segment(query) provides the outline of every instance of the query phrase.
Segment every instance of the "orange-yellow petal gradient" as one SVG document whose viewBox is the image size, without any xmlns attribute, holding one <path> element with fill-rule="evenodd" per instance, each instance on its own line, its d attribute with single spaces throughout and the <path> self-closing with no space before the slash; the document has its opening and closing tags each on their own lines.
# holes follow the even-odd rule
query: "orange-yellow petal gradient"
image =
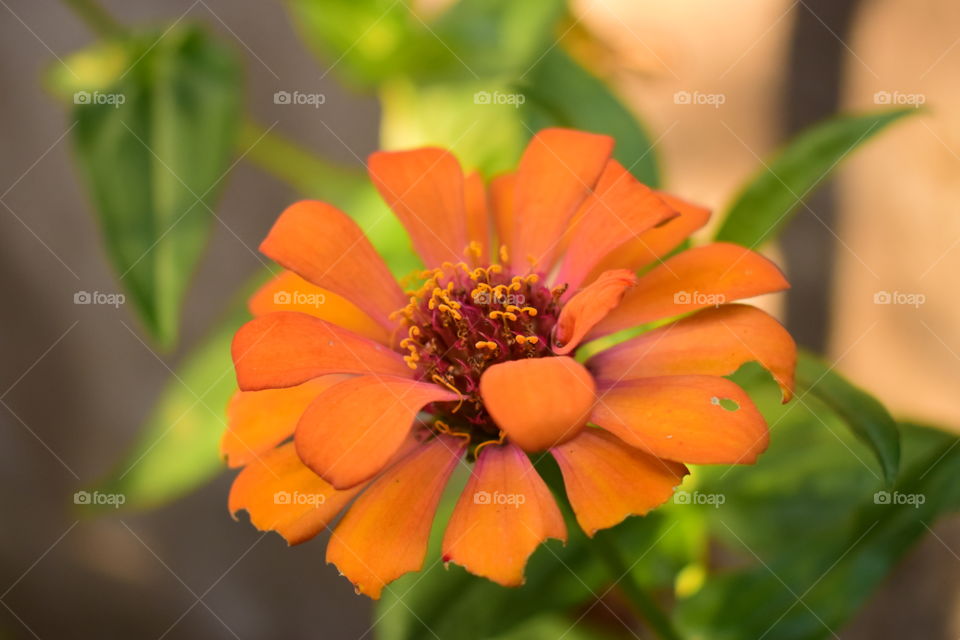
<svg viewBox="0 0 960 640">
<path fill-rule="evenodd" d="M 566 527 L 553 495 L 521 449 L 509 444 L 501 446 L 493 445 L 483 448 L 446 529 L 442 545 L 443 561 L 459 565 L 476 575 L 487 578 L 504 586 L 518 586 L 524 583 L 524 570 L 527 560 L 539 544 L 549 538 L 566 541 Z"/>
<path fill-rule="evenodd" d="M 788 289 L 789 285 L 779 268 L 764 256 L 740 246 L 726 243 L 716 243 L 680 252 L 641 277 L 636 286 L 625 295 L 619 306 L 608 314 L 589 335 L 591 339 L 641 324 L 759 295 Z"/>
<path fill-rule="evenodd" d="M 533 264 L 537 270 L 547 271 L 552 264 L 569 221 L 595 185 L 608 160 L 613 147 L 611 137 L 564 129 L 544 129 L 534 136 L 521 158 L 517 171 L 514 198 L 514 224 L 509 243 L 512 254 L 511 261 L 518 273 Z"/>
<path fill-rule="evenodd" d="M 595 385 L 589 372 L 572 358 L 563 356 L 509 361 L 490 366 L 481 376 L 480 390 L 484 405 L 498 427 L 504 431 L 511 441 L 528 451 L 544 450 L 573 437 L 583 428 L 589 418 L 595 395 Z"/>
<path fill-rule="evenodd" d="M 764 419 L 745 392 L 733 382 L 719 377 L 691 375 L 636 379 L 601 388 L 591 421 L 609 431 L 627 443 L 660 458 L 694 464 L 750 464 L 766 449 L 769 439 L 768 429 Z"/>
<path fill-rule="evenodd" d="M 650 264 L 672 251 L 694 232 L 706 224 L 710 216 L 709 210 L 663 192 L 655 192 L 668 206 L 680 214 L 665 223 L 641 233 L 638 237 L 630 239 L 603 258 L 593 270 L 590 278 L 606 270 L 617 268 L 626 268 L 637 270 Z"/>
<path fill-rule="evenodd" d="M 361 376 L 343 381 L 331 387 L 317 397 L 304 412 L 296 428 L 294 437 L 298 453 L 305 464 L 335 487 L 345 489 L 370 479 L 382 469 L 399 449 L 410 432 L 418 412 L 428 403 L 458 400 L 457 395 L 437 385 L 388 376 Z"/>
<path fill-rule="evenodd" d="M 612 527 L 631 515 L 643 515 L 668 500 L 688 472 L 683 464 L 659 459 L 629 445 L 603 429 L 587 428 L 575 438 L 550 450 L 562 472 L 567 495 L 581 527 L 590 538 L 598 530 Z"/>
<path fill-rule="evenodd" d="M 490 181 L 489 194 L 497 245 L 495 247 L 498 252 L 502 246 L 507 248 L 506 260 L 502 259 L 498 262 L 508 263 L 513 251 L 510 245 L 513 232 L 514 220 L 514 197 L 516 182 L 516 176 L 513 172 L 497 176 Z"/>
<path fill-rule="evenodd" d="M 464 192 L 464 176 L 458 161 L 450 152 L 437 148 L 423 148 L 409 151 L 375 152 L 369 158 L 368 167 L 371 179 L 383 198 L 409 233 L 414 247 L 428 267 L 437 266 L 445 261 L 458 262 L 464 259 L 463 252 L 467 245 L 467 235 Z"/>
<path fill-rule="evenodd" d="M 286 270 L 262 286 L 249 300 L 248 307 L 252 315 L 258 316 L 277 311 L 294 311 L 308 314 L 332 323 L 361 335 L 388 345 L 391 337 L 389 332 L 349 300 L 335 293 L 312 284 L 293 272 Z"/>
<path fill-rule="evenodd" d="M 410 454 L 396 463 L 371 485 L 350 508 L 334 531 L 327 548 L 326 561 L 332 563 L 354 584 L 358 592 L 377 600 L 384 586 L 404 574 L 421 569 L 426 554 L 429 536 L 438 503 L 446 483 L 463 453 L 464 441 L 455 437 L 439 436 L 417 448 Z"/>
<path fill-rule="evenodd" d="M 314 379 L 293 387 L 244 392 L 236 391 L 227 406 L 228 427 L 221 440 L 221 453 L 225 456 L 230 467 L 242 466 L 264 453 L 292 435 L 300 417 L 310 403 L 323 391 L 348 377 L 343 375 L 329 375 Z"/>
<path fill-rule="evenodd" d="M 313 537 L 327 526 L 353 497 L 360 488 L 343 491 L 337 491 L 302 464 L 291 442 L 265 453 L 242 470 L 235 479 L 230 491 L 228 503 L 230 512 L 234 514 L 240 510 L 247 510 L 253 525 L 261 531 L 276 530 L 291 545 L 303 542 Z"/>
<path fill-rule="evenodd" d="M 730 375 L 746 362 L 755 361 L 768 369 L 781 388 L 784 403 L 792 397 L 796 359 L 796 344 L 784 327 L 766 312 L 748 305 L 734 304 L 702 310 L 689 317 L 621 343 L 596 355 L 587 362 L 587 366 L 597 379 L 614 381 L 657 376 L 696 374 L 721 376 Z"/>
<path fill-rule="evenodd" d="M 264 254 L 316 285 L 342 296 L 356 305 L 387 330 L 392 332 L 396 323 L 388 318 L 390 314 L 409 302 L 383 261 L 357 224 L 344 213 L 326 203 L 315 201 L 301 201 L 290 206 L 282 213 L 259 248 Z"/>
<path fill-rule="evenodd" d="M 620 269 L 602 273 L 595 281 L 572 297 L 563 308 L 558 318 L 553 337 L 553 351 L 558 355 L 568 355 L 578 346 L 585 335 L 611 311 L 619 305 L 626 292 L 638 282 L 636 276 L 630 270 Z"/>
<path fill-rule="evenodd" d="M 381 344 L 309 315 L 295 312 L 275 312 L 253 319 L 242 326 L 233 337 L 232 354 L 240 389 L 246 391 L 294 386 L 316 377 L 334 373 L 349 373 L 358 374 L 381 373 L 409 377 L 413 374 L 400 355 Z"/>
<path fill-rule="evenodd" d="M 479 259 L 475 260 L 476 264 L 484 266 L 490 263 L 490 237 L 491 233 L 489 212 L 486 189 L 481 175 L 477 172 L 471 172 L 465 177 L 464 186 L 464 192 L 468 243 L 477 243 L 479 251 Z"/>
<path fill-rule="evenodd" d="M 658 194 L 634 178 L 624 167 L 614 160 L 610 160 L 599 180 L 595 191 L 588 196 L 583 206 L 583 211 L 571 226 L 569 233 L 570 241 L 559 272 L 555 280 L 557 284 L 568 284 L 571 293 L 580 287 L 595 266 L 608 254 L 625 243 L 635 239 L 644 232 L 678 215 Z"/>
</svg>

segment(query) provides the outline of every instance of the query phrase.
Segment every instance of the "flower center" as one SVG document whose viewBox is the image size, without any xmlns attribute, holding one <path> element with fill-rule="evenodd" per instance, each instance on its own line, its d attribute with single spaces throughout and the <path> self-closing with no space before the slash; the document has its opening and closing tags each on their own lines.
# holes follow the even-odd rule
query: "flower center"
<svg viewBox="0 0 960 640">
<path fill-rule="evenodd" d="M 410 303 L 398 312 L 408 331 L 400 346 L 409 352 L 404 358 L 420 379 L 438 384 L 458 394 L 461 398 L 456 402 L 434 403 L 425 409 L 434 416 L 433 429 L 441 433 L 451 433 L 468 438 L 472 446 L 499 440 L 500 432 L 485 409 L 479 391 L 480 376 L 490 365 L 518 359 L 550 356 L 550 336 L 560 311 L 559 299 L 566 287 L 549 288 L 543 285 L 539 274 L 510 275 L 499 264 L 471 269 L 463 262 L 456 264 L 449 263 L 418 274 L 425 282 L 418 290 L 411 292 Z"/>
</svg>

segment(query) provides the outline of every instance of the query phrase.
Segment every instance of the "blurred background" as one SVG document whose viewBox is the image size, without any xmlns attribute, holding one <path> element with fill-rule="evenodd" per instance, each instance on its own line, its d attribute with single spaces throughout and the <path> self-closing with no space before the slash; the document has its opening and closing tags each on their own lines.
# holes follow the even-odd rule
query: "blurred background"
<svg viewBox="0 0 960 640">
<path fill-rule="evenodd" d="M 70 111 L 45 88 L 42 78 L 58 62 L 94 39 L 71 9 L 57 2 L 0 0 L 0 258 L 4 275 L 0 282 L 0 511 L 0 638 L 243 638 L 374 637 L 372 605 L 326 565 L 320 539 L 289 550 L 279 537 L 231 520 L 225 505 L 232 472 L 157 510 L 82 517 L 73 506 L 73 493 L 94 486 L 127 454 L 173 370 L 236 300 L 238 292 L 264 265 L 255 248 L 279 212 L 298 196 L 291 188 L 240 160 L 225 180 L 210 240 L 185 303 L 179 347 L 159 354 L 129 306 L 75 305 L 77 291 L 120 292 L 73 154 Z M 795 288 L 777 310 L 801 344 L 825 354 L 838 370 L 882 399 L 895 415 L 960 428 L 960 311 L 955 292 L 960 260 L 960 4 L 950 0 L 741 0 L 737 2 L 588 0 L 572 4 L 573 21 L 557 34 L 558 43 L 611 84 L 630 109 L 644 118 L 659 155 L 665 188 L 696 202 L 719 208 L 788 136 L 837 111 L 922 102 L 926 112 L 883 132 L 844 163 L 842 170 L 803 207 L 771 254 L 785 267 Z M 122 24 L 202 22 L 235 48 L 245 64 L 243 95 L 248 111 L 260 124 L 339 163 L 357 168 L 380 143 L 381 109 L 376 97 L 350 87 L 311 54 L 281 2 L 240 3 L 223 0 L 104 0 L 103 6 Z M 945 518 L 900 563 L 867 605 L 837 636 L 847 638 L 960 637 L 960 518 Z M 322 107 L 275 103 L 276 91 L 323 93 Z M 882 292 L 921 296 L 921 304 L 883 304 Z M 683 100 L 683 94 L 723 96 L 718 105 Z M 430 1 L 416 6 L 427 16 L 447 3 Z"/>
</svg>

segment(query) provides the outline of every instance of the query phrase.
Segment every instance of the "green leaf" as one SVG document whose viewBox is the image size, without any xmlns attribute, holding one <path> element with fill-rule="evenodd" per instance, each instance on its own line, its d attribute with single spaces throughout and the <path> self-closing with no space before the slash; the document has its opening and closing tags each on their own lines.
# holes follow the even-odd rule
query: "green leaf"
<svg viewBox="0 0 960 640">
<path fill-rule="evenodd" d="M 759 368 L 750 364 L 734 377 L 751 392 L 772 427 L 771 448 L 751 467 L 700 467 L 696 471 L 697 492 L 724 499 L 689 508 L 704 511 L 724 549 L 722 566 L 691 597 L 681 600 L 675 613 L 686 637 L 736 640 L 762 637 L 792 640 L 826 638 L 839 629 L 865 601 L 904 552 L 930 527 L 938 516 L 960 509 L 960 488 L 955 479 L 960 470 L 960 448 L 954 435 L 927 429 L 903 426 L 903 469 L 895 485 L 887 487 L 865 461 L 870 452 L 825 405 L 814 402 L 778 403 L 778 391 Z"/>
<path fill-rule="evenodd" d="M 155 33 L 131 39 L 127 44 L 133 62 L 109 89 L 82 92 L 73 112 L 77 123 L 73 135 L 77 157 L 100 219 L 107 252 L 148 332 L 164 347 L 172 346 L 177 338 L 180 309 L 189 280 L 206 243 L 212 219 L 211 208 L 228 169 L 239 121 L 240 97 L 239 68 L 232 51 L 213 41 L 199 28 L 175 28 L 161 36 Z"/>
<path fill-rule="evenodd" d="M 546 126 L 560 126 L 607 134 L 617 140 L 614 155 L 638 180 L 652 187 L 659 186 L 660 178 L 652 141 L 641 123 L 610 91 L 605 84 L 582 67 L 557 46 L 540 59 L 522 81 L 519 88 L 527 99 L 522 111 L 529 135 Z"/>
<path fill-rule="evenodd" d="M 98 488 L 102 493 L 124 494 L 126 500 L 123 507 L 137 509 L 154 508 L 179 497 L 203 484 L 225 469 L 219 450 L 219 443 L 226 426 L 225 409 L 230 397 L 237 388 L 230 348 L 234 333 L 249 317 L 245 304 L 237 304 L 223 323 L 194 350 L 167 383 L 130 452 Z M 251 290 L 252 286 L 245 289 L 244 300 Z M 257 284 L 264 279 L 258 276 Z"/>
<path fill-rule="evenodd" d="M 894 121 L 918 111 L 912 107 L 857 115 L 844 115 L 816 124 L 802 132 L 787 144 L 743 189 L 728 208 L 716 236 L 717 241 L 731 242 L 750 247 L 756 247 L 776 238 L 795 210 L 832 172 L 850 153 Z"/>
<path fill-rule="evenodd" d="M 900 434 L 894 419 L 877 399 L 853 385 L 838 374 L 826 363 L 810 354 L 801 353 L 797 368 L 797 387 L 803 397 L 813 396 L 844 420 L 857 436 L 872 449 L 880 465 L 885 481 L 889 484 L 895 482 L 899 468 L 900 448 Z"/>
</svg>

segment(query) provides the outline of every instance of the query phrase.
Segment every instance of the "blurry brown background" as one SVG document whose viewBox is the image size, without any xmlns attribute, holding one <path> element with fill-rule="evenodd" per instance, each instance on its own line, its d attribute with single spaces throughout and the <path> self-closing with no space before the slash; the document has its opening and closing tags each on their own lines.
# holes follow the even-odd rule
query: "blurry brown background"
<svg viewBox="0 0 960 640">
<path fill-rule="evenodd" d="M 152 513 L 76 521 L 72 492 L 92 486 L 123 454 L 182 352 L 160 358 L 141 342 L 130 309 L 72 304 L 75 291 L 118 291 L 70 156 L 68 113 L 39 87 L 42 70 L 93 39 L 75 17 L 56 2 L 1 0 L 0 36 L 0 345 L 0 637 L 241 638 L 372 637 L 369 603 L 324 564 L 322 539 L 288 551 L 282 540 L 231 520 L 226 511 L 228 474 L 182 501 Z M 956 294 L 960 259 L 960 7 L 954 0 L 890 0 L 794 2 L 771 0 L 584 1 L 575 3 L 582 25 L 607 44 L 596 61 L 653 129 L 669 189 L 714 207 L 720 206 L 788 133 L 838 108 L 874 108 L 876 91 L 924 96 L 927 114 L 895 126 L 850 159 L 839 178 L 801 210 L 776 258 L 786 264 L 795 287 L 785 314 L 802 343 L 823 347 L 840 370 L 884 399 L 896 414 L 960 427 L 960 309 Z M 125 24 L 182 19 L 205 22 L 235 44 L 247 62 L 247 100 L 254 117 L 334 158 L 354 164 L 377 146 L 377 102 L 343 90 L 295 37 L 281 4 L 220 0 L 116 0 L 103 3 Z M 960 520 L 945 521 L 912 552 L 849 629 L 836 631 L 844 638 L 956 638 L 960 633 L 956 604 L 960 582 Z M 213 323 L 236 289 L 260 264 L 253 251 L 276 214 L 295 196 L 290 190 L 241 163 L 229 179 L 213 241 L 186 306 L 184 352 Z M 319 90 L 328 97 L 322 110 L 273 105 L 275 90 Z M 878 291 L 924 294 L 921 307 L 873 304 Z M 720 107 L 674 103 L 677 90 L 724 95 Z"/>
</svg>

